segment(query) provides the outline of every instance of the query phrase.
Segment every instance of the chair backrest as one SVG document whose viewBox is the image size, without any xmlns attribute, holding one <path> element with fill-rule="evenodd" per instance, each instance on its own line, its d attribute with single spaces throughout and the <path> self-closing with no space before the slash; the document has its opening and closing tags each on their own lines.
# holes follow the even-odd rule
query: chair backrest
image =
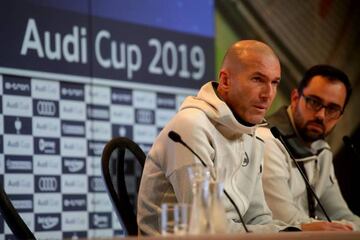
<svg viewBox="0 0 360 240">
<path fill-rule="evenodd" d="M 17 239 L 36 239 L 32 232 L 31 232 L 18 213 L 9 199 L 4 189 L 3 188 L 2 184 L 0 184 L 0 209 L 1 213 L 7 224 Z"/>
<path fill-rule="evenodd" d="M 140 179 L 145 161 L 146 155 L 137 144 L 130 139 L 125 137 L 115 137 L 106 144 L 102 154 L 102 174 L 107 190 L 120 222 L 128 235 L 138 235 L 138 228 L 135 211 L 136 205 L 136 201 L 132 204 L 130 200 L 128 191 L 125 180 L 125 160 L 128 156 L 126 150 L 129 150 L 141 166 Z M 112 171 L 115 170 L 116 181 L 114 183 Z M 137 182 L 136 191 L 138 191 L 139 183 L 141 182 Z M 111 163 L 115 160 L 115 164 Z"/>
</svg>

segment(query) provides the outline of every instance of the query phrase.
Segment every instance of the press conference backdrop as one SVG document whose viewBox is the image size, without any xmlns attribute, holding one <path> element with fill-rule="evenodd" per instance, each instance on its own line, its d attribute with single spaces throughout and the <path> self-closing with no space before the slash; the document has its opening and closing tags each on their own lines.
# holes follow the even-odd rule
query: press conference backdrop
<svg viewBox="0 0 360 240">
<path fill-rule="evenodd" d="M 100 1 L 82 0 L 43 1 L 37 0 L 11 0 L 2 2 L 0 11 L 0 180 L 13 203 L 37 238 L 104 237 L 124 234 L 113 211 L 101 177 L 100 158 L 105 143 L 114 136 L 126 136 L 132 138 L 147 151 L 159 131 L 174 114 L 186 95 L 194 94 L 203 83 L 214 77 L 214 0 L 194 0 L 170 1 L 164 0 L 134 1 L 104 0 Z M 11 238 L 11 232 L 0 216 L 0 238 Z M 136 168 L 129 166 L 127 175 L 136 182 Z"/>
</svg>

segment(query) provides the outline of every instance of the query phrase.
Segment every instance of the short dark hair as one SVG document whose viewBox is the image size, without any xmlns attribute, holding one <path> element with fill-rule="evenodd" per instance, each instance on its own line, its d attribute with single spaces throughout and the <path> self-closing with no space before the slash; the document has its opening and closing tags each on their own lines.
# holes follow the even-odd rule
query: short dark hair
<svg viewBox="0 0 360 240">
<path fill-rule="evenodd" d="M 304 75 L 298 87 L 298 91 L 300 94 L 304 91 L 303 90 L 309 83 L 312 78 L 319 75 L 325 77 L 331 81 L 339 81 L 343 83 L 345 85 L 346 89 L 346 97 L 344 107 L 344 109 L 348 102 L 352 92 L 352 89 L 351 84 L 347 75 L 342 71 L 341 70 L 329 65 L 322 64 L 320 65 L 316 65 L 307 70 Z"/>
</svg>

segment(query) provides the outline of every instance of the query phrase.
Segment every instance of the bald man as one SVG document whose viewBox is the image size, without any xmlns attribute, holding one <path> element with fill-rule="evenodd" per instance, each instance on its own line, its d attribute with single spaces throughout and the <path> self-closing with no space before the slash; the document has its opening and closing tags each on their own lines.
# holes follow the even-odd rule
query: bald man
<svg viewBox="0 0 360 240">
<path fill-rule="evenodd" d="M 240 219 L 239 212 L 251 231 L 279 231 L 282 227 L 272 221 L 271 213 L 265 202 L 261 180 L 263 159 L 263 142 L 255 136 L 255 129 L 262 121 L 276 94 L 277 87 L 280 81 L 280 61 L 271 48 L 262 42 L 248 40 L 237 42 L 229 48 L 224 58 L 219 77 L 218 82 L 209 82 L 204 85 L 196 96 L 187 97 L 174 117 L 163 129 L 155 141 L 147 157 L 141 181 L 138 198 L 138 211 L 137 216 L 140 233 L 148 235 L 156 235 L 161 233 L 159 229 L 160 223 L 159 214 L 162 203 L 192 203 L 191 182 L 187 168 L 195 163 L 199 163 L 199 159 L 181 144 L 173 142 L 168 136 L 169 131 L 176 131 L 210 169 L 213 175 L 217 172 L 225 172 L 224 187 L 229 196 L 222 199 L 226 211 L 227 223 L 230 232 L 239 232 L 244 231 Z"/>
</svg>

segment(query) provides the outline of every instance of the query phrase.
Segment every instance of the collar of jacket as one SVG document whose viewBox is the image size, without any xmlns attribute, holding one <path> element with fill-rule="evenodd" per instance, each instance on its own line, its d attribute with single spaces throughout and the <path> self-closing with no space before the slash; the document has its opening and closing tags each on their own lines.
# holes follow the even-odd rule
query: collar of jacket
<svg viewBox="0 0 360 240">
<path fill-rule="evenodd" d="M 244 125 L 237 120 L 231 110 L 223 100 L 217 95 L 216 91 L 218 83 L 216 82 L 209 82 L 203 85 L 196 97 L 192 97 L 194 96 L 187 97 L 181 106 L 180 111 L 190 108 L 198 109 L 205 113 L 208 118 L 212 121 L 215 126 L 222 134 L 228 138 L 237 138 L 239 135 L 246 134 L 254 135 L 255 131 L 258 126 L 263 126 L 263 123 L 252 126 L 248 126 Z"/>
</svg>

